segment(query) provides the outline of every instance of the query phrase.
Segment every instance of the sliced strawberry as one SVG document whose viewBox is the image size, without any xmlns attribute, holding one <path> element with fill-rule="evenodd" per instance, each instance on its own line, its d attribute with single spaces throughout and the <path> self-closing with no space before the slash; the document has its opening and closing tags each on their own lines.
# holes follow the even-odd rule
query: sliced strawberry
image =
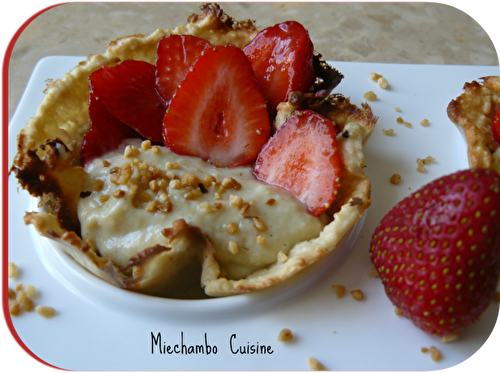
<svg viewBox="0 0 500 373">
<path fill-rule="evenodd" d="M 251 64 L 268 104 L 268 109 L 273 119 L 276 114 L 276 108 L 279 103 L 288 100 L 288 94 L 293 91 L 308 92 L 313 88 L 316 76 L 313 68 L 314 50 L 313 44 L 306 29 L 299 22 L 289 21 L 264 29 L 243 49 Z"/>
<path fill-rule="evenodd" d="M 163 122 L 165 145 L 178 154 L 195 156 L 203 159 L 219 167 L 232 167 L 253 161 L 269 137 L 270 131 L 270 124 L 264 100 L 250 65 L 242 50 L 234 46 L 230 45 L 225 47 L 216 47 L 205 50 L 186 75 L 171 101 Z"/>
<path fill-rule="evenodd" d="M 404 199 L 391 209 L 380 222 L 372 237 L 370 253 L 371 259 L 379 273 L 387 295 L 394 305 L 420 328 L 429 333 L 441 336 L 456 334 L 463 328 L 475 322 L 490 303 L 495 294 L 500 274 L 500 222 L 497 215 L 500 210 L 500 176 L 492 170 L 477 169 L 460 171 L 433 181 Z"/>
<path fill-rule="evenodd" d="M 499 107 L 493 120 L 492 127 L 493 138 L 497 145 L 500 146 L 500 107 Z"/>
<path fill-rule="evenodd" d="M 89 112 L 91 127 L 90 131 L 84 136 L 80 157 L 82 166 L 84 166 L 94 159 L 118 148 L 122 141 L 129 138 L 136 138 L 141 136 L 137 132 L 119 120 L 105 109 L 100 101 L 96 100 L 95 96 L 91 93 L 89 97 Z"/>
<path fill-rule="evenodd" d="M 309 212 L 316 216 L 326 211 L 335 199 L 341 175 L 342 162 L 338 151 L 334 127 L 331 121 L 312 111 L 306 110 L 297 112 L 290 116 L 263 148 L 256 161 L 254 174 L 258 179 L 283 188 L 289 191 L 307 206 Z"/>
<path fill-rule="evenodd" d="M 162 142 L 162 121 L 165 111 L 164 105 L 155 88 L 155 66 L 143 61 L 127 60 L 113 67 L 104 66 L 90 75 L 90 85 L 91 93 L 97 98 L 108 111 L 118 119 L 137 131 L 142 136 L 156 142 Z"/>
<path fill-rule="evenodd" d="M 189 35 L 175 35 L 171 34 L 162 38 L 158 44 L 156 58 L 156 86 L 160 95 L 167 104 L 170 101 L 177 87 L 184 78 L 188 70 L 200 55 L 203 50 L 211 46 L 209 42 L 203 39 Z"/>
</svg>

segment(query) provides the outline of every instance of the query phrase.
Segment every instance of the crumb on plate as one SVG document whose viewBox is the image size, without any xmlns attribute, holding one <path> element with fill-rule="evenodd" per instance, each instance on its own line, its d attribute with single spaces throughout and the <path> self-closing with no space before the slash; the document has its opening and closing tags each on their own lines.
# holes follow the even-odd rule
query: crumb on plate
<svg viewBox="0 0 500 373">
<path fill-rule="evenodd" d="M 285 328 L 281 330 L 278 336 L 278 341 L 281 342 L 285 342 L 290 340 L 293 339 L 293 335 L 290 329 L 286 328 Z"/>
<path fill-rule="evenodd" d="M 339 299 L 343 297 L 346 291 L 346 290 L 345 286 L 341 285 L 334 285 L 336 284 L 332 285 L 332 288 L 337 298 Z"/>
</svg>

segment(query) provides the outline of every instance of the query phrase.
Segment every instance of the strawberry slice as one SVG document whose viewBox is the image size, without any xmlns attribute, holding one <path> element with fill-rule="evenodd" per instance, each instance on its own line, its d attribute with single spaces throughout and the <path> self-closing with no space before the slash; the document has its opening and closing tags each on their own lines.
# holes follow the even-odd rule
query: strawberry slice
<svg viewBox="0 0 500 373">
<path fill-rule="evenodd" d="M 493 120 L 492 127 L 493 138 L 497 146 L 500 146 L 500 107 L 499 107 Z"/>
<path fill-rule="evenodd" d="M 209 42 L 203 39 L 194 36 L 186 35 L 175 35 L 171 34 L 162 38 L 158 44 L 156 58 L 156 83 L 157 91 L 166 103 L 170 101 L 178 86 L 185 76 L 188 70 L 200 55 L 203 50 L 211 46 Z"/>
<path fill-rule="evenodd" d="M 101 101 L 97 100 L 95 96 L 91 93 L 89 97 L 89 112 L 91 127 L 90 131 L 85 134 L 82 145 L 80 157 L 82 166 L 84 166 L 94 159 L 118 148 L 122 141 L 129 138 L 137 138 L 141 136 L 134 130 L 108 112 L 103 106 Z"/>
<path fill-rule="evenodd" d="M 155 66 L 143 61 L 127 60 L 113 67 L 104 66 L 90 75 L 90 88 L 93 95 L 100 100 L 105 109 L 118 119 L 137 131 L 142 136 L 156 142 L 163 142 L 162 131 L 162 121 L 165 111 L 164 105 L 155 88 Z"/>
<path fill-rule="evenodd" d="M 253 173 L 258 179 L 283 188 L 291 193 L 307 206 L 309 212 L 317 217 L 329 208 L 335 199 L 341 175 L 342 162 L 338 151 L 334 127 L 331 121 L 312 111 L 306 110 L 297 112 L 290 116 L 263 148 L 257 159 Z"/>
<path fill-rule="evenodd" d="M 242 50 L 234 46 L 230 45 L 225 47 L 220 46 L 206 49 L 194 64 L 180 84 L 171 102 L 163 122 L 165 145 L 177 154 L 195 156 L 203 159 L 219 167 L 232 167 L 253 161 L 269 137 L 270 131 L 270 122 L 263 97 L 250 65 Z"/>
<path fill-rule="evenodd" d="M 299 22 L 289 21 L 264 29 L 243 49 L 251 64 L 268 104 L 268 109 L 272 118 L 276 115 L 276 108 L 279 103 L 288 100 L 288 94 L 293 91 L 308 92 L 313 88 L 316 77 L 313 66 L 314 52 L 313 44 L 306 29 Z"/>
</svg>

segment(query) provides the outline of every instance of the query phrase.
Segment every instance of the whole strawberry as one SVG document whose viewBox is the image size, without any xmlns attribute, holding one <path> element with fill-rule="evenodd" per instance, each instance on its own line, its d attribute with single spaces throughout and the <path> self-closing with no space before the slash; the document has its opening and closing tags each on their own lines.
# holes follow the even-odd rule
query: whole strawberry
<svg viewBox="0 0 500 373">
<path fill-rule="evenodd" d="M 493 298 L 500 274 L 500 176 L 493 171 L 476 169 L 460 171 L 433 181 L 400 202 L 382 219 L 375 231 L 371 241 L 370 256 L 382 279 L 387 295 L 394 305 L 419 327 L 428 333 L 440 336 L 455 334 L 478 319 Z"/>
</svg>

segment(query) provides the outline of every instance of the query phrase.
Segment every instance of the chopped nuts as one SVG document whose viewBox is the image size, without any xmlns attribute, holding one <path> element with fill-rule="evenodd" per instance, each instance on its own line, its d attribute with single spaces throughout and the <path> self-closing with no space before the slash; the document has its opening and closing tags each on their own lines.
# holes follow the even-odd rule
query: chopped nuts
<svg viewBox="0 0 500 373">
<path fill-rule="evenodd" d="M 421 172 L 425 172 L 425 165 L 430 164 L 435 162 L 435 158 L 431 156 L 428 156 L 424 159 L 417 158 L 417 171 Z"/>
<path fill-rule="evenodd" d="M 257 243 L 260 245 L 265 245 L 266 241 L 266 238 L 260 235 L 258 235 L 257 238 Z"/>
<path fill-rule="evenodd" d="M 101 191 L 103 189 L 104 185 L 104 181 L 100 179 L 96 179 L 95 181 L 94 179 L 93 185 L 94 191 Z"/>
<path fill-rule="evenodd" d="M 146 151 L 150 149 L 151 147 L 151 142 L 150 140 L 146 140 L 141 143 L 141 149 L 144 151 Z"/>
<path fill-rule="evenodd" d="M 449 334 L 442 337 L 441 340 L 442 343 L 449 343 L 454 341 L 458 339 L 459 339 L 460 335 L 457 333 L 451 333 L 453 334 Z"/>
<path fill-rule="evenodd" d="M 225 225 L 225 229 L 228 233 L 233 234 L 237 232 L 238 232 L 239 228 L 238 224 L 234 222 L 230 222 L 226 224 Z"/>
<path fill-rule="evenodd" d="M 383 135 L 390 136 L 394 133 L 394 130 L 392 129 L 382 129 L 382 132 L 385 134 Z"/>
<path fill-rule="evenodd" d="M 337 298 L 339 299 L 343 297 L 346 291 L 346 290 L 345 286 L 341 285 L 332 285 L 332 288 Z"/>
<path fill-rule="evenodd" d="M 253 223 L 256 229 L 260 231 L 265 231 L 267 230 L 267 226 L 265 224 L 261 219 L 257 217 L 252 217 Z"/>
<path fill-rule="evenodd" d="M 281 330 L 278 336 L 278 341 L 281 342 L 285 342 L 290 340 L 293 339 L 293 335 L 290 329 L 286 328 Z"/>
<path fill-rule="evenodd" d="M 371 74 L 370 72 L 370 76 L 371 80 L 375 81 L 376 83 L 381 77 L 382 79 L 382 75 L 372 72 Z"/>
<path fill-rule="evenodd" d="M 120 189 L 116 190 L 116 191 L 112 193 L 112 196 L 116 198 L 123 198 L 125 195 L 127 193 L 123 190 Z"/>
<path fill-rule="evenodd" d="M 140 153 L 138 149 L 134 146 L 129 145 L 125 147 L 124 155 L 127 159 L 128 158 L 136 157 Z"/>
<path fill-rule="evenodd" d="M 439 350 L 434 346 L 429 347 L 431 348 L 423 347 L 421 348 L 421 352 L 426 353 L 430 352 L 432 360 L 437 362 L 438 361 L 441 359 L 441 354 Z"/>
<path fill-rule="evenodd" d="M 394 110 L 395 112 L 399 112 L 402 110 L 398 107 L 395 107 Z"/>
<path fill-rule="evenodd" d="M 375 266 L 373 265 L 367 273 L 368 276 L 373 278 L 377 278 L 380 277 L 380 276 Z"/>
<path fill-rule="evenodd" d="M 53 316 L 55 313 L 55 309 L 51 307 L 38 305 L 35 309 L 37 313 L 45 318 L 49 318 Z"/>
<path fill-rule="evenodd" d="M 243 200 L 241 196 L 234 195 L 230 195 L 229 200 L 230 205 L 238 209 L 240 209 L 241 208 L 243 204 Z"/>
<path fill-rule="evenodd" d="M 391 184 L 396 185 L 398 185 L 399 184 L 401 180 L 401 176 L 398 174 L 393 174 L 390 179 Z"/>
<path fill-rule="evenodd" d="M 396 120 L 396 122 L 400 124 L 404 123 L 404 121 L 402 117 L 398 117 Z"/>
<path fill-rule="evenodd" d="M 354 299 L 358 301 L 362 300 L 363 298 L 363 293 L 360 289 L 351 291 L 351 294 Z"/>
<path fill-rule="evenodd" d="M 309 367 L 313 370 L 317 371 L 326 370 L 325 366 L 316 359 L 312 357 L 309 357 L 308 361 Z"/>
<path fill-rule="evenodd" d="M 380 77 L 377 81 L 378 84 L 381 88 L 386 89 L 388 87 L 388 83 L 386 79 L 384 77 Z"/>
<path fill-rule="evenodd" d="M 12 278 L 16 277 L 18 273 L 18 269 L 16 265 L 12 262 L 9 262 L 8 265 L 8 278 Z"/>
<path fill-rule="evenodd" d="M 201 211 L 205 213 L 213 213 L 217 210 L 215 206 L 214 205 L 210 205 L 207 201 L 200 203 L 198 206 Z"/>
<path fill-rule="evenodd" d="M 396 307 L 395 310 L 395 314 L 399 316 L 402 316 L 403 315 L 403 311 L 400 309 Z"/>
<path fill-rule="evenodd" d="M 237 243 L 233 241 L 229 241 L 228 248 L 229 252 L 235 255 L 238 253 L 239 249 Z"/>
<path fill-rule="evenodd" d="M 368 101 L 375 101 L 377 99 L 377 95 L 372 91 L 367 91 L 362 97 Z"/>
<path fill-rule="evenodd" d="M 279 262 L 283 263 L 287 261 L 288 260 L 288 256 L 282 251 L 279 251 L 277 255 L 277 258 Z"/>
<path fill-rule="evenodd" d="M 429 120 L 427 119 L 422 119 L 424 120 L 420 121 L 420 125 L 424 127 L 427 127 L 429 124 Z"/>
<path fill-rule="evenodd" d="M 15 290 L 9 287 L 8 290 L 8 295 L 9 311 L 12 316 L 19 316 L 22 311 L 27 312 L 31 312 L 35 308 L 35 304 L 32 298 L 37 295 L 37 291 L 35 287 L 31 284 L 23 285 L 23 283 L 19 283 L 15 285 Z M 14 266 L 13 262 L 12 265 L 9 265 L 9 269 Z M 17 265 L 15 268 L 17 269 Z"/>
</svg>

